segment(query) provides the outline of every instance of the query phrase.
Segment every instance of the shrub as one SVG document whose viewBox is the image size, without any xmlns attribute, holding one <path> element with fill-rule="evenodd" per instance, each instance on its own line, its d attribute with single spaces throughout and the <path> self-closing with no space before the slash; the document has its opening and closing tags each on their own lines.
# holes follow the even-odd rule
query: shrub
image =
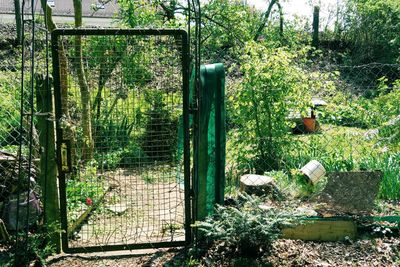
<svg viewBox="0 0 400 267">
<path fill-rule="evenodd" d="M 120 167 L 129 167 L 134 165 L 135 164 L 144 164 L 149 163 L 149 159 L 142 149 L 136 142 L 133 141 L 128 144 L 128 146 L 123 149 L 120 155 L 120 159 L 119 164 Z"/>
<path fill-rule="evenodd" d="M 102 152 L 106 152 L 118 150 L 127 146 L 129 141 L 131 138 L 131 134 L 134 127 L 134 123 L 130 123 L 127 116 L 123 116 L 122 120 L 110 119 L 96 125 L 96 131 L 95 135 L 96 139 L 95 142 L 96 150 Z"/>
<path fill-rule="evenodd" d="M 195 225 L 205 236 L 213 241 L 223 241 L 227 247 L 231 248 L 233 253 L 238 253 L 247 256 L 256 256 L 263 252 L 270 252 L 273 243 L 281 234 L 281 226 L 292 224 L 293 222 L 288 216 L 274 209 L 264 210 L 259 207 L 262 199 L 247 195 L 243 195 L 244 200 L 244 204 L 238 207 L 229 206 L 231 207 L 217 206 L 214 216 L 208 218 L 203 222 L 199 222 Z"/>
<path fill-rule="evenodd" d="M 241 69 L 244 75 L 241 88 L 237 92 L 230 107 L 233 119 L 238 128 L 236 145 L 238 149 L 237 160 L 241 162 L 251 159 L 247 162 L 257 173 L 262 174 L 264 171 L 278 169 L 284 155 L 284 151 L 290 143 L 290 137 L 288 130 L 292 123 L 287 120 L 290 112 L 299 111 L 304 113 L 311 100 L 310 91 L 314 83 L 298 65 L 294 54 L 282 48 L 272 49 L 256 43 L 251 43 L 246 46 L 246 51 Z"/>
<path fill-rule="evenodd" d="M 177 144 L 177 133 L 178 119 L 174 117 L 174 115 L 171 110 L 167 105 L 168 100 L 164 100 L 162 91 L 156 90 L 149 90 L 145 92 L 145 100 L 150 107 L 148 112 L 146 112 L 146 121 L 145 130 L 141 140 L 141 147 L 150 160 L 157 161 L 168 161 L 172 160 L 176 149 L 175 148 Z"/>
<path fill-rule="evenodd" d="M 0 146 L 17 144 L 18 136 L 19 136 L 20 112 L 19 108 L 20 106 L 20 99 L 18 87 L 20 82 L 14 78 L 15 74 L 6 72 L 0 74 Z"/>
</svg>

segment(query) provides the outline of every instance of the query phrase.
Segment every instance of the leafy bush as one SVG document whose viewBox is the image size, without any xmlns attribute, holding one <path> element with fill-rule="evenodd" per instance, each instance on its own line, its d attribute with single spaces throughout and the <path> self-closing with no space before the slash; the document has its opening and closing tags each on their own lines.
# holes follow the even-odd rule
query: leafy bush
<svg viewBox="0 0 400 267">
<path fill-rule="evenodd" d="M 123 149 L 120 155 L 120 157 L 119 166 L 124 167 L 129 167 L 139 163 L 144 164 L 149 163 L 149 159 L 147 155 L 142 149 L 139 145 L 132 141 L 128 145 L 128 146 Z"/>
<path fill-rule="evenodd" d="M 329 104 L 324 110 L 320 112 L 320 118 L 322 122 L 343 126 L 353 127 L 364 128 L 364 129 L 372 127 L 373 123 L 373 117 L 369 115 L 365 107 L 358 101 L 353 101 L 346 104 Z"/>
<path fill-rule="evenodd" d="M 66 187 L 66 191 L 68 202 L 67 201 L 68 210 L 73 210 L 78 209 L 85 203 L 88 198 L 95 202 L 101 196 L 105 193 L 105 189 L 103 184 L 100 179 L 97 173 L 97 162 L 94 160 L 86 163 L 86 165 L 80 170 L 79 177 L 76 177 L 76 179 L 68 179 Z"/>
<path fill-rule="evenodd" d="M 105 153 L 95 153 L 94 157 L 98 164 L 99 169 L 106 170 L 114 170 L 118 167 L 120 166 L 121 161 L 122 157 L 121 156 L 124 150 L 123 149 L 119 149 L 119 150 L 112 151 Z"/>
<path fill-rule="evenodd" d="M 259 207 L 262 202 L 260 198 L 247 195 L 243 195 L 243 204 L 238 207 L 228 206 L 230 207 L 217 206 L 214 216 L 208 218 L 203 222 L 198 222 L 195 226 L 207 237 L 214 241 L 223 241 L 227 247 L 231 249 L 233 253 L 238 253 L 241 255 L 256 256 L 263 252 L 269 252 L 273 243 L 281 234 L 281 226 L 292 224 L 293 222 L 287 215 L 277 210 L 272 209 L 268 210 L 264 210 Z"/>
<path fill-rule="evenodd" d="M 248 160 L 247 164 L 260 174 L 267 170 L 278 169 L 284 155 L 284 151 L 290 144 L 290 136 L 287 129 L 292 125 L 287 119 L 290 112 L 297 111 L 304 112 L 309 104 L 311 99 L 309 87 L 313 87 L 313 82 L 307 75 L 296 63 L 294 54 L 282 48 L 276 49 L 271 49 L 256 43 L 249 43 L 246 48 L 241 69 L 244 75 L 242 85 L 231 101 L 231 107 L 232 119 L 238 127 L 236 146 L 238 150 L 237 158 L 239 163 Z"/>
<path fill-rule="evenodd" d="M 131 134 L 134 127 L 134 123 L 129 123 L 127 116 L 123 116 L 122 120 L 110 119 L 102 123 L 99 123 L 96 127 L 96 139 L 95 145 L 97 150 L 101 152 L 106 152 L 118 150 L 127 146 L 131 138 Z"/>
<path fill-rule="evenodd" d="M 98 164 L 98 168 L 102 170 L 114 170 L 120 167 L 132 167 L 138 164 L 146 164 L 150 163 L 148 156 L 144 153 L 141 147 L 134 140 L 128 141 L 129 143 L 124 147 L 119 148 L 119 149 L 107 152 L 101 153 L 95 153 L 95 159 Z"/>
<path fill-rule="evenodd" d="M 352 58 L 355 63 L 366 63 L 379 61 L 382 62 L 393 63 L 400 58 L 399 50 L 400 46 L 400 39 L 398 35 L 400 28 L 400 5 L 398 0 L 347 0 L 347 7 L 348 8 L 344 21 L 344 37 L 352 46 Z"/>
<path fill-rule="evenodd" d="M 18 87 L 20 82 L 14 78 L 16 73 L 10 73 L 4 72 L 0 74 L 0 146 L 8 145 L 17 144 L 18 135 L 20 120 L 20 114 L 19 116 L 20 108 L 20 99 Z"/>
<path fill-rule="evenodd" d="M 154 161 L 168 161 L 172 159 L 176 150 L 175 148 L 177 144 L 177 134 L 178 118 L 174 116 L 171 109 L 167 105 L 168 100 L 164 100 L 162 91 L 153 89 L 145 92 L 145 100 L 150 107 L 148 111 L 145 115 L 146 117 L 146 122 L 144 134 L 141 138 L 141 148 L 148 157 L 150 159 Z"/>
</svg>

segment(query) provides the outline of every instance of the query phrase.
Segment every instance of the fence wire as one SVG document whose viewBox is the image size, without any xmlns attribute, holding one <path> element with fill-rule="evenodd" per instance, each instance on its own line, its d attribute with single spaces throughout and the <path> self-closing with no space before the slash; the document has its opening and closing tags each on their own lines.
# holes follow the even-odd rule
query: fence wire
<svg viewBox="0 0 400 267">
<path fill-rule="evenodd" d="M 26 266 L 30 261 L 38 258 L 38 253 L 43 247 L 44 240 L 39 235 L 44 216 L 44 209 L 41 199 L 43 190 L 39 187 L 40 165 L 40 154 L 42 150 L 39 138 L 40 132 L 37 126 L 36 101 L 36 83 L 35 76 L 40 75 L 46 75 L 47 66 L 46 37 L 45 25 L 36 22 L 32 16 L 23 14 L 22 37 L 21 44 L 18 43 L 15 24 L 0 24 L 2 35 L 0 43 L 0 181 L 0 226 L 1 230 L 0 243 L 1 248 L 0 265 L 12 263 L 16 266 Z M 25 9 L 36 10 L 31 6 L 25 6 Z M 36 241 L 32 240 L 35 235 Z"/>
<path fill-rule="evenodd" d="M 335 215 L 346 213 L 351 214 L 360 214 L 376 211 L 377 206 L 374 202 L 376 198 L 382 200 L 399 200 L 400 173 L 398 145 L 398 124 L 400 113 L 398 99 L 400 71 L 400 65 L 374 63 L 357 66 L 314 64 L 304 69 L 310 74 L 309 79 L 318 83 L 320 89 L 308 88 L 312 93 L 312 100 L 307 109 L 302 113 L 289 109 L 287 114 L 279 121 L 270 121 L 287 126 L 286 130 L 274 123 L 271 132 L 277 126 L 285 132 L 270 136 L 266 125 L 258 125 L 257 119 L 267 116 L 259 111 L 268 109 L 257 107 L 255 102 L 248 99 L 248 121 L 239 120 L 241 110 L 237 108 L 240 98 L 237 90 L 243 90 L 241 77 L 232 75 L 227 87 L 227 178 L 228 192 L 233 195 L 240 186 L 242 191 L 257 192 L 275 192 L 280 188 L 282 194 L 292 199 L 304 199 L 302 203 L 293 204 L 295 207 L 307 205 L 311 202 L 325 202 L 330 204 L 323 212 Z M 264 93 L 265 88 L 260 91 L 253 87 L 253 93 L 258 94 Z M 263 105 L 263 100 L 258 99 L 259 105 Z M 280 114 L 271 114 L 271 116 L 280 116 Z M 262 134 L 257 129 L 265 130 Z"/>
<path fill-rule="evenodd" d="M 84 35 L 60 36 L 63 48 L 59 48 L 60 96 L 61 105 L 58 111 L 61 118 L 62 139 L 69 141 L 71 169 L 65 176 L 65 185 L 60 184 L 61 190 L 65 190 L 65 202 L 60 202 L 65 222 L 68 226 L 68 248 L 89 248 L 93 247 L 124 246 L 165 242 L 185 241 L 184 217 L 184 189 L 181 170 L 181 159 L 178 147 L 183 141 L 179 132 L 183 130 L 182 119 L 182 40 L 179 36 L 121 35 Z M 67 82 L 68 95 L 63 94 L 63 87 Z M 78 51 L 83 51 L 81 57 Z"/>
</svg>

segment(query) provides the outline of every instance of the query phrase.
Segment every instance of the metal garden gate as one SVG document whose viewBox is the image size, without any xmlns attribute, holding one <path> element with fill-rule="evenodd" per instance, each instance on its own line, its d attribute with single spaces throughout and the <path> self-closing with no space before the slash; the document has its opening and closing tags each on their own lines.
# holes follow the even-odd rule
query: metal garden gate
<svg viewBox="0 0 400 267">
<path fill-rule="evenodd" d="M 67 29 L 53 31 L 52 36 L 52 46 L 56 115 L 57 156 L 59 164 L 59 182 L 63 249 L 67 252 L 95 251 L 176 246 L 183 245 L 191 240 L 190 185 L 189 94 L 189 44 L 186 32 L 181 30 L 167 30 Z"/>
</svg>

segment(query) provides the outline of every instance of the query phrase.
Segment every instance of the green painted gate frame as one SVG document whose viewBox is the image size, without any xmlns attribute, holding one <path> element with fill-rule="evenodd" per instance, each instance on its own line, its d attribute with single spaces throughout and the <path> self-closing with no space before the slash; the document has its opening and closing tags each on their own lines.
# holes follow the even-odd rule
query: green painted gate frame
<svg viewBox="0 0 400 267">
<path fill-rule="evenodd" d="M 189 60 L 190 62 L 188 35 L 185 30 L 177 29 L 87 29 L 81 28 L 79 29 L 58 29 L 53 31 L 51 35 L 53 67 L 55 103 L 56 130 L 57 142 L 56 140 L 59 184 L 61 217 L 62 243 L 62 248 L 64 252 L 69 253 L 91 252 L 125 250 L 168 247 L 179 246 L 185 246 L 192 242 L 192 232 L 191 225 L 192 219 L 191 215 L 190 172 L 190 145 L 189 122 Z M 60 124 L 61 116 L 61 95 L 60 86 L 59 57 L 58 53 L 59 47 L 59 36 L 74 36 L 76 35 L 84 36 L 91 35 L 96 35 L 100 36 L 113 35 L 144 36 L 170 36 L 181 37 L 182 42 L 181 47 L 181 52 L 182 58 L 181 62 L 183 81 L 182 79 L 183 101 L 183 107 L 184 149 L 183 153 L 184 169 L 185 226 L 185 241 L 160 242 L 154 243 L 145 243 L 99 246 L 69 248 L 68 243 L 68 229 L 65 173 L 61 162 L 62 156 L 62 147 L 69 141 L 63 139 L 63 130 Z"/>
</svg>

